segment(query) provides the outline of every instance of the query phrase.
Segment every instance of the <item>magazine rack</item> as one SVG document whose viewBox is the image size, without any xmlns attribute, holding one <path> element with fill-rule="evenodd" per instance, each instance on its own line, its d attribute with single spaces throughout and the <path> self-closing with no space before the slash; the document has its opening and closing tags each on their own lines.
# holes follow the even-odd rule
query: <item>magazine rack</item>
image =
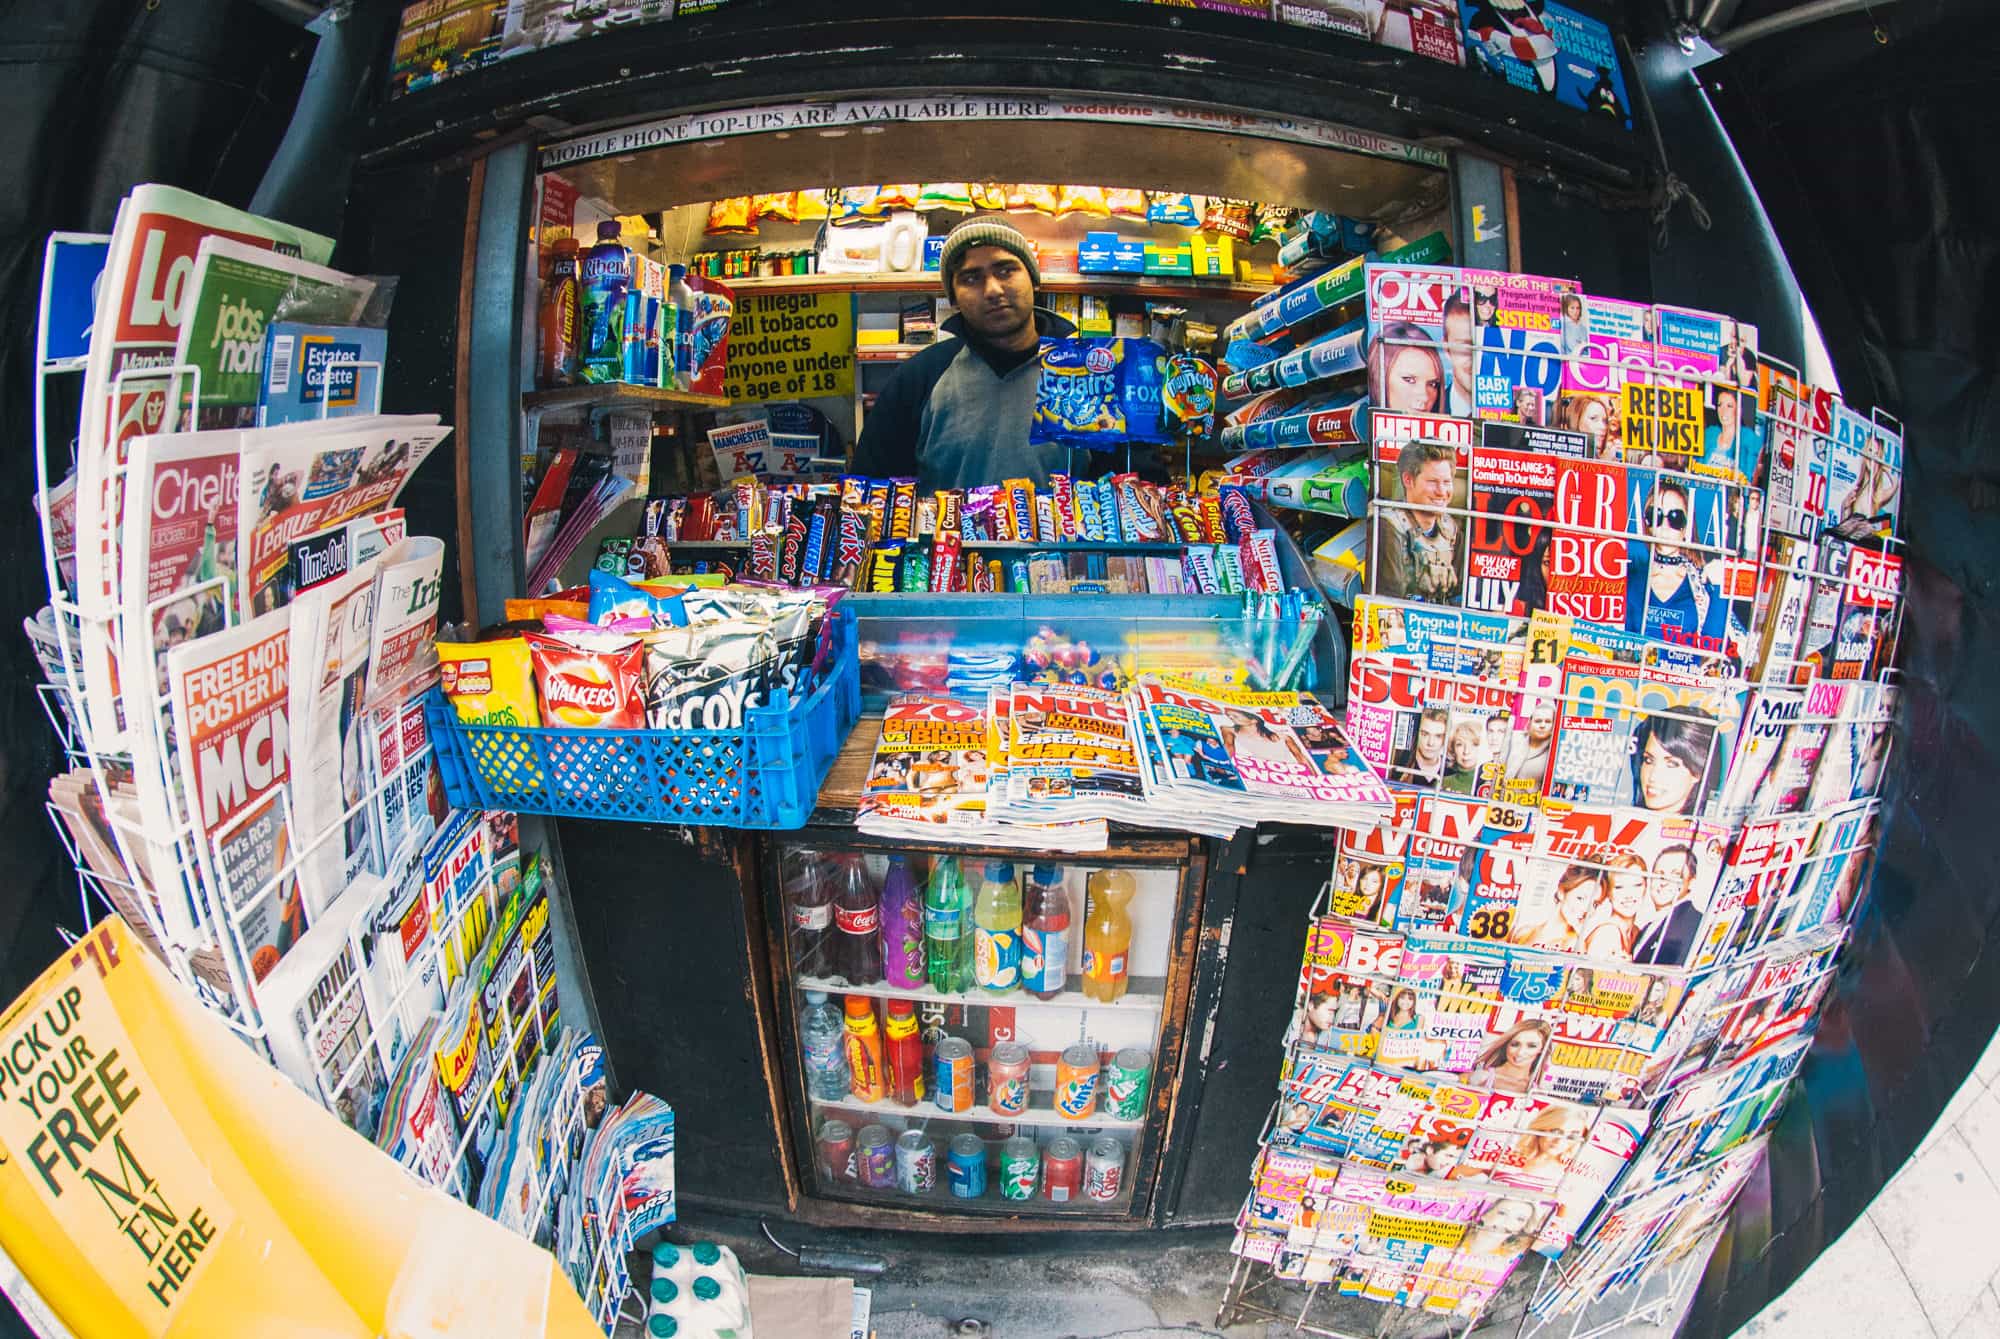
<svg viewBox="0 0 2000 1339">
<path fill-rule="evenodd" d="M 427 937 L 413 949 L 404 984 L 370 1018 L 359 973 L 282 1019 L 262 1013 L 243 928 L 266 907 L 298 886 L 303 870 L 348 823 L 408 792 L 433 751 L 430 740 L 406 738 L 400 757 L 319 832 L 272 854 L 255 887 L 235 886 L 215 843 L 187 814 L 175 779 L 159 778 L 168 809 L 164 821 L 148 822 L 124 802 L 135 759 L 102 747 L 117 732 L 109 722 L 92 723 L 80 675 L 84 633 L 115 639 L 119 618 L 88 612 L 74 599 L 58 558 L 60 493 L 49 482 L 48 395 L 51 378 L 83 371 L 87 357 L 51 357 L 51 295 L 60 248 L 108 239 L 55 233 L 45 246 L 34 399 L 37 496 L 50 610 L 39 629 L 46 680 L 36 688 L 72 773 L 88 778 L 75 810 L 50 799 L 46 810 L 78 874 L 79 923 L 61 931 L 70 943 L 108 912 L 122 916 L 183 984 L 263 1055 L 279 1028 L 294 1033 L 315 1055 L 334 1054 L 339 1060 L 308 1093 L 335 1112 L 368 1099 L 371 1072 L 379 1078 L 395 1039 L 378 1033 L 373 1019 L 399 1020 L 413 993 L 462 969 L 453 950 L 496 914 L 496 903 L 475 897 L 437 908 Z M 501 992 L 487 1021 L 501 1058 L 470 1097 L 465 1128 L 434 1180 L 409 1167 L 414 1178 L 461 1185 L 475 1132 L 527 1084 L 521 1056 L 540 1057 L 547 1035 L 534 1003 L 553 988 L 537 958 L 528 955 L 529 1008 L 516 1017 L 516 1000 Z M 524 1196 L 528 1222 L 535 1222 L 568 1186 L 569 1162 L 581 1147 L 584 1113 L 575 1075 L 563 1075 L 557 1125 Z M 621 1206 L 616 1206 L 576 1267 L 596 1283 L 588 1304 L 608 1331 L 627 1290 Z M 164 385 L 160 431 L 170 431 L 200 399 L 199 371 L 189 366 L 121 373 L 108 391 L 114 403 L 136 382 Z M 155 757 L 165 757 L 166 715 L 159 687 L 150 673 L 143 688 L 127 684 L 124 728 L 152 731 Z M 62 1336 L 5 1256 L 0 1254 L 0 1284 L 46 1336 Z M 436 678 L 434 662 L 397 683 L 375 686 L 363 709 L 417 699 Z M 145 605 L 144 615 L 218 586 L 219 578 L 188 584 Z M 126 646 L 125 664 L 152 665 L 153 646 Z"/>
<path fill-rule="evenodd" d="M 1868 880 L 1896 706 L 1894 651 L 1901 633 L 1901 544 L 1892 531 L 1901 426 L 1879 412 L 1862 419 L 1779 364 L 1748 366 L 1733 348 L 1721 374 L 1553 351 L 1618 392 L 1627 380 L 1747 405 L 1755 395 L 1767 439 L 1784 438 L 1769 497 L 1737 476 L 1590 454 L 1525 456 L 1478 421 L 1435 417 L 1416 435 L 1375 444 L 1369 596 L 1357 601 L 1348 733 L 1400 791 L 1396 822 L 1345 836 L 1309 942 L 1296 1020 L 1306 1020 L 1308 976 L 1386 1000 L 1412 990 L 1411 1024 L 1425 1017 L 1420 976 L 1372 973 L 1341 956 L 1368 934 L 1394 941 L 1400 974 L 1411 952 L 1493 968 L 1529 987 L 1556 961 L 1566 993 L 1576 972 L 1622 971 L 1660 979 L 1670 1006 L 1623 1101 L 1636 1121 L 1615 1171 L 1574 1186 L 1584 1164 L 1572 1153 L 1555 1192 L 1586 1208 L 1554 1241 L 1520 1320 L 1523 1333 L 1583 1339 L 1678 1317 L 1791 1089 Z M 1437 1073 L 1396 1069 L 1387 1030 L 1294 1022 L 1281 1087 L 1239 1223 L 1238 1260 L 1218 1320 L 1262 1316 L 1311 1334 L 1354 1334 L 1327 1316 L 1327 1302 L 1353 1295 L 1468 1320 L 1468 1330 L 1509 1307 L 1437 1286 L 1439 1237 L 1338 1224 L 1296 1194 L 1389 1166 L 1420 1199 L 1441 1144 L 1399 1134 L 1439 1133 L 1418 1115 Z M 1663 874 L 1624 838 L 1583 841 L 1594 814 L 1628 833 L 1672 822 L 1684 858 L 1680 901 L 1697 913 L 1669 967 L 1589 957 L 1582 925 L 1570 937 L 1523 934 L 1524 889 L 1545 896 L 1555 874 L 1599 883 L 1589 920 L 1618 914 L 1608 891 L 1636 853 L 1648 892 Z M 1493 755 L 1489 717 L 1509 728 L 1535 703 L 1562 723 L 1524 787 L 1510 790 L 1509 749 Z M 1650 811 L 1637 754 L 1662 733 L 1695 782 Z M 1401 493 L 1405 440 L 1423 445 L 1422 463 L 1451 462 L 1449 500 L 1417 507 Z M 1448 785 L 1446 759 L 1414 748 L 1420 720 L 1445 737 L 1473 720 Z M 1662 560 L 1685 574 L 1656 621 L 1653 573 Z M 1401 569 L 1373 561 L 1395 533 L 1423 536 Z M 1559 1040 L 1549 1042 L 1527 1095 L 1572 1096 L 1551 1086 Z M 1388 326 L 1377 343 L 1443 349 Z M 1827 498 L 1844 451 L 1846 512 Z M 1466 1155 L 1480 1128 L 1464 1122 L 1450 1165 Z M 1549 559 L 1611 556 L 1602 569 Z M 1328 923 L 1354 932 L 1327 949 Z M 1565 733 L 1584 751 L 1564 765 Z M 1301 1181 L 1299 1158 L 1321 1170 Z"/>
</svg>

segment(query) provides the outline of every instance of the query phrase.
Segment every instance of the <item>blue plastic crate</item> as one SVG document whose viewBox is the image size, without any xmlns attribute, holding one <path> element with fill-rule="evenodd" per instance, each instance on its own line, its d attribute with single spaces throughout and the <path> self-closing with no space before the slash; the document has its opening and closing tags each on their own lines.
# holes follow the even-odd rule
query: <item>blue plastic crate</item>
<svg viewBox="0 0 2000 1339">
<path fill-rule="evenodd" d="M 742 730 L 630 730 L 538 728 L 463 724 L 441 689 L 432 689 L 425 712 L 446 793 L 454 806 L 586 818 L 766 829 L 797 829 L 807 822 L 826 774 L 859 715 L 860 699 L 853 612 L 835 605 L 834 651 L 827 672 L 807 698 L 748 710 Z"/>
</svg>

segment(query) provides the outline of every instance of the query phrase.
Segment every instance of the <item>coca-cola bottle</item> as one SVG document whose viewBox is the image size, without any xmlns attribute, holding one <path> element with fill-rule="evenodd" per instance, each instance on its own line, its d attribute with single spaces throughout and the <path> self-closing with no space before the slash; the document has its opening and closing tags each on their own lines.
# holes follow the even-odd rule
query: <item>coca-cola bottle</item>
<svg viewBox="0 0 2000 1339">
<path fill-rule="evenodd" d="M 883 978 L 883 961 L 880 937 L 881 911 L 879 892 L 868 882 L 861 859 L 855 855 L 839 859 L 838 885 L 834 903 L 833 961 L 836 973 L 852 987 L 880 983 Z"/>
<path fill-rule="evenodd" d="M 834 890 L 819 860 L 802 852 L 784 886 L 790 921 L 795 970 L 801 977 L 826 978 L 834 974 L 833 950 Z"/>
</svg>

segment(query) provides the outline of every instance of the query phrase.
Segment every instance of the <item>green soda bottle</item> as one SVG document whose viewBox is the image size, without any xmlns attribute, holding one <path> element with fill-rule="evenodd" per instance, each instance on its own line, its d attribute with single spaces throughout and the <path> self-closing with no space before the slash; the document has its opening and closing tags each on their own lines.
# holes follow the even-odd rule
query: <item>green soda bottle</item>
<svg viewBox="0 0 2000 1339">
<path fill-rule="evenodd" d="M 972 940 L 966 883 L 959 860 L 942 854 L 934 858 L 924 900 L 923 916 L 928 980 L 932 989 L 942 994 L 958 994 L 970 989 Z"/>
</svg>

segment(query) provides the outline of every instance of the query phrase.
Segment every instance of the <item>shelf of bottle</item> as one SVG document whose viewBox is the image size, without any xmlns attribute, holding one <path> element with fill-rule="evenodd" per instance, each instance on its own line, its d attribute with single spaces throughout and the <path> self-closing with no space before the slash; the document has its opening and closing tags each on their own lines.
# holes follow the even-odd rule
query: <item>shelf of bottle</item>
<svg viewBox="0 0 2000 1339">
<path fill-rule="evenodd" d="M 577 406 L 613 408 L 632 407 L 649 409 L 664 406 L 725 407 L 730 403 L 726 396 L 698 393 L 626 383 L 603 383 L 552 388 L 526 393 L 522 398 L 524 409 L 532 411 Z"/>
<path fill-rule="evenodd" d="M 1028 1110 L 1014 1115 L 998 1114 L 982 1104 L 965 1111 L 948 1111 L 929 1101 L 907 1104 L 885 1098 L 869 1103 L 852 1096 L 840 1100 L 810 1099 L 813 1107 L 869 1113 L 871 1117 L 896 1117 L 912 1123 L 937 1121 L 1000 1126 L 1032 1126 L 1052 1134 L 1068 1132 L 1081 1135 L 1102 1130 L 1135 1130 L 1145 1127 L 1146 1119 L 1119 1119 L 1095 1112 L 1089 1119 L 1069 1120 L 1054 1110 L 1052 1091 L 1032 1091 Z"/>
<path fill-rule="evenodd" d="M 1095 1000 L 1078 989 L 1066 990 L 1045 1001 L 1025 991 L 998 993 L 977 989 L 961 993 L 943 994 L 928 987 L 908 988 L 879 983 L 856 987 L 839 980 L 800 976 L 795 980 L 801 991 L 823 991 L 831 995 L 861 994 L 872 997 L 984 1007 L 1038 1008 L 1082 1010 L 1122 1010 L 1158 1013 L 1164 1002 L 1164 978 L 1130 977 L 1127 993 L 1115 1001 Z"/>
<path fill-rule="evenodd" d="M 1126 294 L 1148 298 L 1217 299 L 1249 303 L 1271 291 L 1272 283 L 1247 283 L 1228 276 L 1168 276 L 1094 272 L 1090 273 L 1043 273 L 1039 287 L 1042 292 Z M 825 274 L 741 277 L 722 281 L 738 294 L 808 292 L 907 293 L 942 293 L 937 272 Z"/>
</svg>

